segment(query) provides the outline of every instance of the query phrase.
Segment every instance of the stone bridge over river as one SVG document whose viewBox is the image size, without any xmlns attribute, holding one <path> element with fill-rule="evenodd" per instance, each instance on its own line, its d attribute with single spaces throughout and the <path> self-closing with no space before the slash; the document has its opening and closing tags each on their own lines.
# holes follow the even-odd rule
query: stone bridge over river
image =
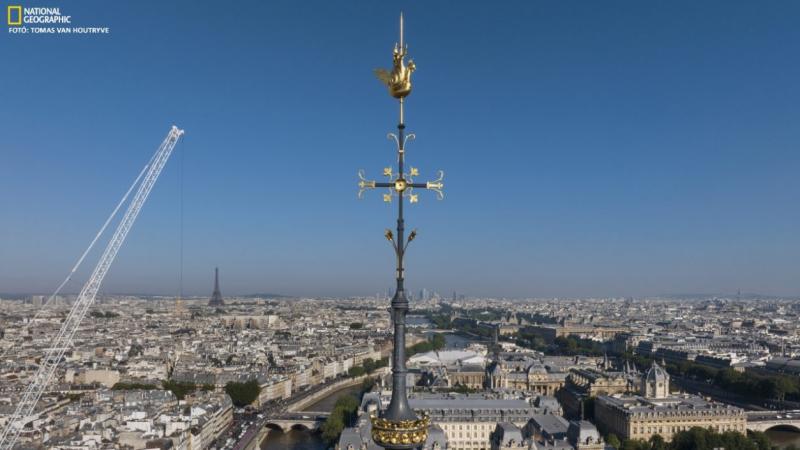
<svg viewBox="0 0 800 450">
<path fill-rule="evenodd" d="M 269 419 L 265 421 L 264 426 L 269 428 L 280 429 L 285 433 L 293 429 L 300 429 L 317 430 L 326 420 L 330 413 L 324 412 L 305 412 L 301 413 L 286 413 Z"/>
<path fill-rule="evenodd" d="M 794 410 L 790 411 L 747 411 L 747 429 L 753 431 L 766 431 L 774 428 L 778 428 L 790 430 L 800 433 L 800 410 Z"/>
</svg>

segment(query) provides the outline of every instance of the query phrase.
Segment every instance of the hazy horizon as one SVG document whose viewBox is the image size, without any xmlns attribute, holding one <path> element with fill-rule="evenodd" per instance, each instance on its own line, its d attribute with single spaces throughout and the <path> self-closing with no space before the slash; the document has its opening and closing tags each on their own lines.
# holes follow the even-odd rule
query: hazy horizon
<svg viewBox="0 0 800 450">
<path fill-rule="evenodd" d="M 468 299 L 476 299 L 487 298 L 515 300 L 532 300 L 557 299 L 561 300 L 603 298 L 667 299 L 672 298 L 700 299 L 711 297 L 753 299 L 785 299 L 789 300 L 800 299 L 800 294 L 766 294 L 754 292 L 711 292 L 646 294 L 634 296 L 617 294 L 573 296 L 538 295 L 516 296 L 486 295 L 473 295 L 469 293 L 456 291 L 459 298 L 463 295 Z M 332 299 L 339 298 L 358 298 L 373 297 L 379 293 L 357 293 L 342 295 L 309 295 L 300 293 L 262 292 L 245 292 L 223 293 L 223 298 L 235 298 L 260 297 L 267 298 L 271 297 L 291 299 L 302 298 Z M 207 293 L 191 294 L 184 292 L 183 297 L 175 293 L 141 292 L 105 292 L 98 294 L 99 297 L 116 296 L 163 297 L 167 298 L 180 297 L 187 299 L 202 299 L 211 297 L 211 290 Z M 17 299 L 38 295 L 49 297 L 53 292 L 0 292 L 0 298 Z M 452 298 L 452 291 L 445 292 L 429 290 L 433 293 L 439 294 L 446 302 Z M 419 289 L 407 289 L 413 299 L 417 300 Z M 59 296 L 77 296 L 80 291 L 66 292 L 62 291 Z M 393 295 L 393 290 L 387 290 L 388 291 L 380 294 Z"/>
</svg>

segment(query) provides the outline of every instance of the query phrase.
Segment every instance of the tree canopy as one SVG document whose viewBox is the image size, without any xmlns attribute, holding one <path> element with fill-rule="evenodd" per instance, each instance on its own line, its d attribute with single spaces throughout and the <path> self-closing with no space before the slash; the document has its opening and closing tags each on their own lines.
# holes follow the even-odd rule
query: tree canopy
<svg viewBox="0 0 800 450">
<path fill-rule="evenodd" d="M 257 399 L 261 391 L 261 389 L 257 381 L 253 379 L 243 383 L 235 382 L 228 382 L 225 387 L 226 393 L 231 397 L 233 404 L 237 407 L 243 407 L 249 405 Z"/>
<path fill-rule="evenodd" d="M 649 441 L 639 440 L 625 440 L 618 448 L 615 444 L 619 443 L 618 437 L 611 435 L 607 436 L 607 443 L 621 450 L 712 450 L 722 448 L 726 450 L 772 450 L 773 446 L 765 434 L 760 432 L 753 432 L 746 435 L 735 431 L 718 432 L 704 428 L 694 427 L 689 430 L 677 432 L 673 435 L 671 442 L 667 443 L 661 435 L 653 435 Z M 612 436 L 617 441 L 612 443 Z"/>
<path fill-rule="evenodd" d="M 355 418 L 359 405 L 358 399 L 351 395 L 345 395 L 338 398 L 330 415 L 326 420 L 321 427 L 322 436 L 325 441 L 329 443 L 335 442 L 339 437 L 344 428 L 351 425 Z"/>
</svg>

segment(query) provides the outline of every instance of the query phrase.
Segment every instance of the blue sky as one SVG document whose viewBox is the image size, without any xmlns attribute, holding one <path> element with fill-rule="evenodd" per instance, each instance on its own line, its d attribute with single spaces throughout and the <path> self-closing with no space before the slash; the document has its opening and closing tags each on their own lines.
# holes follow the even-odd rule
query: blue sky
<svg viewBox="0 0 800 450">
<path fill-rule="evenodd" d="M 408 254 L 408 287 L 478 295 L 509 296 L 647 295 L 694 292 L 753 292 L 800 296 L 800 35 L 798 2 L 638 1 L 377 2 L 373 1 L 117 2 L 87 1 L 60 3 L 76 24 L 110 26 L 110 36 L 9 35 L 0 35 L 2 97 L 0 109 L 0 292 L 47 292 L 55 288 L 173 123 L 187 130 L 104 283 L 103 292 L 177 293 L 179 284 L 179 168 L 183 170 L 185 294 L 210 294 L 214 265 L 221 267 L 223 294 L 270 292 L 298 295 L 360 295 L 385 291 L 393 285 L 393 256 L 381 233 L 393 224 L 395 208 L 383 204 L 377 191 L 358 202 L 355 173 L 359 167 L 376 176 L 395 156 L 386 135 L 396 125 L 396 105 L 372 74 L 372 68 L 389 66 L 400 6 L 405 11 L 407 43 L 418 68 L 407 109 L 407 126 L 419 138 L 408 147 L 408 160 L 426 176 L 445 170 L 446 200 L 425 194 L 408 212 L 407 225 L 420 231 Z M 95 251 L 77 280 L 83 281 L 98 258 Z M 23 6 L 54 6 L 30 1 Z"/>
</svg>

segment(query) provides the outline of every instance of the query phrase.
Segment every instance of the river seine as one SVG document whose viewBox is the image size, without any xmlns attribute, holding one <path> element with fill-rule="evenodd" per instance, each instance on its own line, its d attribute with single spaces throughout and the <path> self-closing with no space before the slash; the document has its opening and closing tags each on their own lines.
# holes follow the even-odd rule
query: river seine
<svg viewBox="0 0 800 450">
<path fill-rule="evenodd" d="M 314 432 L 304 429 L 302 430 L 294 430 L 284 433 L 279 430 L 270 430 L 266 437 L 262 442 L 260 448 L 263 450 L 324 450 L 328 448 L 318 432 Z M 333 392 L 316 402 L 306 407 L 305 410 L 309 411 L 330 412 L 338 398 L 344 395 L 359 395 L 361 386 L 357 385 Z"/>
</svg>

